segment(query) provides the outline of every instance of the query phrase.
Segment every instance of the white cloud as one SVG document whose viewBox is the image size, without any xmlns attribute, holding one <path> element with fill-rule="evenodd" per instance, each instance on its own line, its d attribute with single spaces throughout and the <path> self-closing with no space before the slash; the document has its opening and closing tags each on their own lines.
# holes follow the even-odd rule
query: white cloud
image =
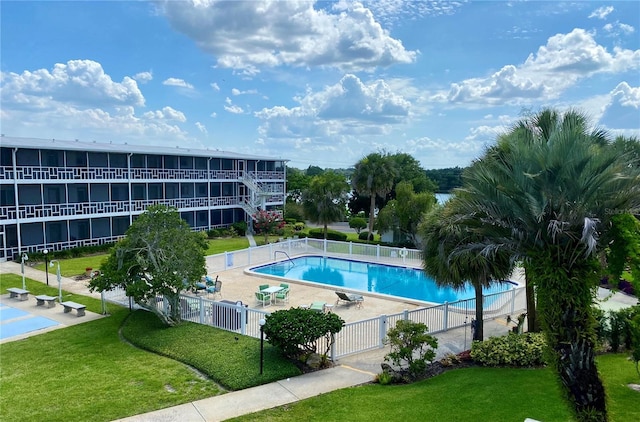
<svg viewBox="0 0 640 422">
<path fill-rule="evenodd" d="M 217 117 L 217 113 L 216 112 L 212 112 L 210 115 L 210 117 L 215 118 Z"/>
<path fill-rule="evenodd" d="M 220 88 L 218 84 L 216 83 L 212 83 L 210 84 L 212 88 L 216 91 L 220 91 Z"/>
<path fill-rule="evenodd" d="M 193 85 L 192 85 L 188 83 L 184 80 L 183 79 L 175 78 L 171 77 L 173 78 L 169 78 L 164 81 L 163 80 L 163 85 L 181 87 L 179 88 L 194 89 Z"/>
<path fill-rule="evenodd" d="M 593 11 L 588 17 L 589 18 L 605 19 L 608 15 L 614 11 L 614 7 L 612 6 L 603 6 Z"/>
<path fill-rule="evenodd" d="M 312 1 L 227 1 L 195 0 L 190 2 L 163 1 L 161 7 L 171 25 L 194 40 L 200 48 L 217 57 L 217 66 L 234 69 L 247 76 L 252 76 L 258 73 L 261 67 L 274 67 L 286 65 L 296 67 L 319 66 L 336 67 L 345 70 L 360 70 L 369 71 L 376 67 L 384 67 L 398 63 L 414 63 L 418 52 L 406 50 L 400 41 L 391 37 L 375 19 L 371 11 L 358 2 L 338 3 L 327 9 L 315 9 Z"/>
<path fill-rule="evenodd" d="M 196 127 L 198 128 L 200 132 L 206 135 L 208 132 L 205 126 L 205 125 L 198 121 L 199 122 L 195 122 Z"/>
<path fill-rule="evenodd" d="M 121 82 L 114 82 L 109 75 L 105 73 L 100 63 L 89 60 L 70 60 L 65 64 L 59 63 L 55 64 L 52 70 L 40 69 L 33 71 L 26 70 L 19 74 L 11 72 L 1 72 L 1 85 L 0 92 L 2 97 L 3 107 L 13 107 L 40 109 L 51 105 L 55 102 L 68 103 L 84 106 L 134 105 L 139 106 L 144 105 L 145 100 L 133 78 L 125 76 Z"/>
<path fill-rule="evenodd" d="M 240 107 L 236 105 L 225 105 L 224 108 L 227 111 L 234 114 L 243 114 L 244 112 L 244 110 Z"/>
<path fill-rule="evenodd" d="M 640 137 L 640 87 L 632 87 L 626 82 L 621 82 L 610 92 L 602 109 L 602 115 L 599 121 L 602 125 L 608 128 L 617 128 L 623 130 L 622 134 L 629 136 L 633 136 Z"/>
<path fill-rule="evenodd" d="M 616 21 L 615 23 L 609 23 L 604 25 L 603 28 L 604 30 L 614 36 L 629 35 L 635 32 L 635 28 L 633 26 Z"/>
<path fill-rule="evenodd" d="M 153 78 L 152 72 L 147 71 L 145 72 L 139 72 L 132 78 L 141 83 L 145 83 L 151 81 Z"/>
<path fill-rule="evenodd" d="M 546 45 L 540 47 L 535 54 L 531 54 L 522 65 L 506 65 L 501 69 L 488 77 L 468 79 L 457 83 L 453 83 L 448 91 L 435 94 L 430 98 L 435 101 L 491 103 L 491 104 L 527 102 L 535 98 L 543 100 L 556 99 L 568 88 L 574 85 L 580 80 L 601 73 L 620 73 L 640 68 L 640 50 L 631 50 L 614 47 L 612 53 L 594 40 L 593 35 L 582 29 L 577 28 L 567 34 L 558 34 L 549 38 Z"/>
<path fill-rule="evenodd" d="M 257 95 L 258 93 L 258 91 L 254 89 L 242 91 L 236 88 L 233 88 L 231 92 L 233 96 L 246 95 Z"/>
<path fill-rule="evenodd" d="M 168 106 L 164 106 L 161 110 L 152 111 L 144 113 L 143 116 L 148 119 L 173 120 L 181 122 L 185 122 L 187 120 L 185 114 Z"/>
</svg>

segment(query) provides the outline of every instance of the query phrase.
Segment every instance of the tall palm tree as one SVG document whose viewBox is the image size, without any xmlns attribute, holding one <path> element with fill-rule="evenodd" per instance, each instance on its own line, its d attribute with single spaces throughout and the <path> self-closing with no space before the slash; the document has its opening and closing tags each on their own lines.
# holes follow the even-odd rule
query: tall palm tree
<svg viewBox="0 0 640 422">
<path fill-rule="evenodd" d="M 611 210 L 640 211 L 640 177 L 638 169 L 628 165 L 611 145 L 608 135 L 600 130 L 591 130 L 587 117 L 573 110 L 562 114 L 549 109 L 522 120 L 509 132 L 498 139 L 497 145 L 486 152 L 485 156 L 468 168 L 464 175 L 464 184 L 460 191 L 459 210 L 470 219 L 476 218 L 481 221 L 486 243 L 498 248 L 506 247 L 515 251 L 514 258 L 526 259 L 527 276 L 535 283 L 541 324 L 554 358 L 555 367 L 580 420 L 607 420 L 604 389 L 597 372 L 594 359 L 594 319 L 591 309 L 593 294 L 598 282 L 596 253 L 600 245 L 599 233 L 607 229 Z"/>
<path fill-rule="evenodd" d="M 494 249 L 494 254 L 484 250 L 488 246 L 482 243 L 483 235 L 476 230 L 477 220 L 465 220 L 465 216 L 456 211 L 457 197 L 455 196 L 444 206 L 438 206 L 426 216 L 420 226 L 423 248 L 423 264 L 425 272 L 434 278 L 437 285 L 451 287 L 455 289 L 464 289 L 468 282 L 474 287 L 475 295 L 475 327 L 473 339 L 480 341 L 484 340 L 483 325 L 483 288 L 506 279 L 513 271 L 512 253 L 504 248 Z"/>
<path fill-rule="evenodd" d="M 328 224 L 333 222 L 340 221 L 344 218 L 348 199 L 349 185 L 344 176 L 330 170 L 313 177 L 308 187 L 302 194 L 305 216 L 314 223 L 324 224 L 324 238 L 327 239 Z"/>
<path fill-rule="evenodd" d="M 375 201 L 377 196 L 383 197 L 392 191 L 397 170 L 393 161 L 388 154 L 376 153 L 371 153 L 356 163 L 354 171 L 352 175 L 351 182 L 353 188 L 362 195 L 370 197 L 369 224 L 368 223 L 369 236 L 373 236 L 373 232 L 375 209 Z"/>
</svg>

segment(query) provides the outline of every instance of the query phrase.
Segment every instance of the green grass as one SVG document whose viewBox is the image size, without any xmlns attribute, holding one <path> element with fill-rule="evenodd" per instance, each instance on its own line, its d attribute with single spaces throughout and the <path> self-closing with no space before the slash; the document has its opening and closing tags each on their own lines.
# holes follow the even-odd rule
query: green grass
<svg viewBox="0 0 640 422">
<path fill-rule="evenodd" d="M 122 341 L 118 334 L 118 329 L 129 313 L 128 309 L 109 304 L 111 315 L 105 318 L 60 329 L 21 340 L 0 345 L 0 354 L 2 361 L 0 368 L 0 407 L 2 411 L 2 420 L 11 421 L 43 420 L 50 421 L 107 421 L 204 398 L 219 394 L 222 390 L 212 381 L 201 378 L 184 365 L 174 360 L 140 350 Z M 56 289 L 32 280 L 27 280 L 27 288 L 34 294 L 45 293 L 57 296 Z M 22 285 L 21 276 L 3 274 L 0 280 L 0 288 L 4 292 L 7 287 Z M 87 310 L 100 313 L 101 305 L 100 300 L 76 295 L 75 300 L 87 305 Z"/>
<path fill-rule="evenodd" d="M 138 346 L 181 361 L 195 367 L 225 387 L 234 390 L 242 389 L 302 374 L 300 370 L 288 360 L 283 358 L 275 348 L 265 342 L 264 351 L 264 366 L 263 375 L 259 374 L 260 353 L 259 340 L 246 336 L 204 325 L 187 322 L 176 327 L 168 328 L 162 325 L 158 318 L 146 311 L 136 311 L 128 321 L 123 330 L 123 335 L 130 341 Z"/>
<path fill-rule="evenodd" d="M 308 421 L 327 420 L 371 421 L 375 420 L 398 421 L 462 422 L 491 421 L 522 421 L 528 417 L 544 421 L 572 421 L 570 408 L 562 399 L 559 387 L 550 369 L 520 369 L 475 367 L 450 371 L 434 378 L 413 384 L 385 386 L 374 384 L 340 390 L 285 406 L 232 419 L 236 421 L 287 421 L 304 420 Z"/>
<path fill-rule="evenodd" d="M 622 353 L 617 354 L 611 354 L 601 355 L 597 357 L 598 368 L 604 383 L 608 399 L 607 403 L 609 415 L 609 420 L 613 422 L 620 421 L 636 421 L 640 420 L 640 392 L 629 389 L 628 384 L 640 384 L 640 376 L 636 371 L 633 361 L 628 358 L 628 354 Z"/>
</svg>

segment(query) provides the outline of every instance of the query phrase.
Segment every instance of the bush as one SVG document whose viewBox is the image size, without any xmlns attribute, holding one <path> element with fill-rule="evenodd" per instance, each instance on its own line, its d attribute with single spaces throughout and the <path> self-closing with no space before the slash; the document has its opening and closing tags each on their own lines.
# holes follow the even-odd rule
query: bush
<svg viewBox="0 0 640 422">
<path fill-rule="evenodd" d="M 385 361 L 391 361 L 394 365 L 407 369 L 409 376 L 415 379 L 426 371 L 427 366 L 427 362 L 431 363 L 435 359 L 438 340 L 434 337 L 428 334 L 428 328 L 425 324 L 406 320 L 399 320 L 394 328 L 389 330 L 385 342 L 391 346 L 391 352 L 384 357 Z"/>
<path fill-rule="evenodd" d="M 363 229 L 367 227 L 367 222 L 365 218 L 359 217 L 352 217 L 349 221 L 349 227 L 355 230 L 359 235 L 362 230 Z"/>
<path fill-rule="evenodd" d="M 327 239 L 337 241 L 346 241 L 348 237 L 346 234 L 333 230 L 329 229 L 327 232 Z M 324 239 L 324 228 L 314 228 L 309 230 L 309 237 L 319 239 Z"/>
<path fill-rule="evenodd" d="M 231 227 L 232 227 L 239 236 L 245 236 L 248 226 L 246 221 L 237 221 L 239 222 L 234 222 Z"/>
<path fill-rule="evenodd" d="M 534 367 L 544 365 L 544 352 L 546 345 L 544 337 L 542 333 L 528 333 L 520 334 L 510 333 L 506 336 L 498 337 L 493 337 L 485 341 L 475 341 L 472 343 L 471 356 L 478 364 L 488 366 Z"/>
<path fill-rule="evenodd" d="M 369 239 L 370 235 L 368 231 L 362 231 L 364 232 L 360 232 L 358 236 L 358 239 L 363 240 L 371 240 L 373 239 Z"/>
<path fill-rule="evenodd" d="M 282 351 L 283 355 L 289 358 L 297 358 L 314 353 L 318 353 L 322 355 L 327 355 L 333 342 L 332 337 L 341 330 L 344 324 L 344 320 L 334 313 L 320 313 L 314 310 L 298 308 L 292 308 L 285 310 L 278 310 L 266 316 L 266 322 L 263 328 L 265 336 L 270 344 Z M 323 351 L 318 351 L 317 339 L 325 336 L 327 349 Z"/>
</svg>

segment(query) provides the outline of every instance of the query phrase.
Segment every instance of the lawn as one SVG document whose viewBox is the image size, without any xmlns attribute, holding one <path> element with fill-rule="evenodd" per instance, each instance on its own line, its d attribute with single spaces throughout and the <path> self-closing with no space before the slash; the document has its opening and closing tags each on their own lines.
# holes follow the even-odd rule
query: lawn
<svg viewBox="0 0 640 422">
<path fill-rule="evenodd" d="M 61 420 L 106 421 L 147 412 L 220 394 L 225 391 L 213 379 L 228 387 L 241 388 L 288 376 L 292 370 L 268 345 L 265 354 L 265 379 L 256 376 L 260 340 L 189 323 L 176 328 L 164 328 L 148 315 L 109 304 L 111 315 L 105 318 L 0 345 L 1 364 L 0 369 L 0 406 L 3 420 Z M 383 386 L 375 384 L 341 390 L 279 408 L 245 416 L 237 420 L 366 420 L 383 418 L 387 420 L 472 421 L 482 420 L 521 421 L 528 417 L 546 421 L 571 421 L 568 406 L 563 400 L 552 372 L 548 369 L 477 368 L 453 370 L 437 377 L 410 385 Z M 640 421 L 640 394 L 625 387 L 627 383 L 640 381 L 631 362 L 623 355 L 598 356 L 598 363 L 607 389 L 611 422 Z M 32 293 L 57 295 L 55 289 L 27 278 L 27 287 Z M 0 289 L 22 285 L 21 276 L 2 274 Z M 91 311 L 100 313 L 101 301 L 88 297 L 75 297 Z M 134 347 L 123 338 L 128 337 L 139 345 L 177 359 L 172 359 Z M 201 377 L 178 360 L 188 363 L 212 378 Z"/>
</svg>

